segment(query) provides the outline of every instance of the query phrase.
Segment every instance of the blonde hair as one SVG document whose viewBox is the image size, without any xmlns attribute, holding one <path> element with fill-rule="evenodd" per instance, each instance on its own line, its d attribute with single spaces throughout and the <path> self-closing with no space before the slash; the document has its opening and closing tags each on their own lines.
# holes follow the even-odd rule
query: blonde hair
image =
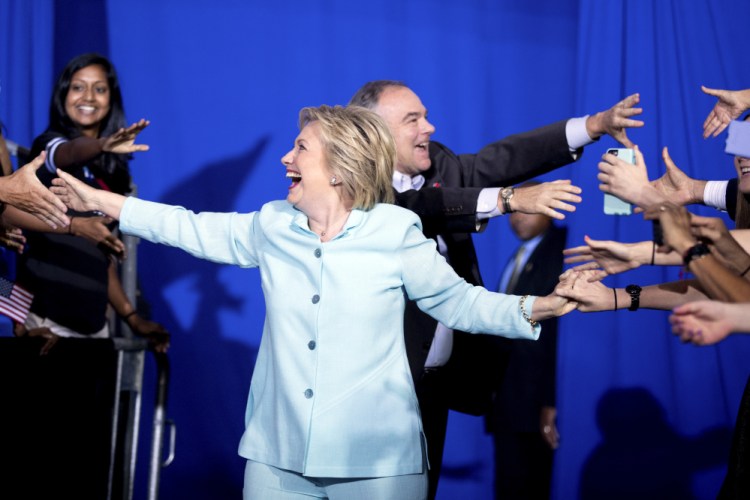
<svg viewBox="0 0 750 500">
<path fill-rule="evenodd" d="M 322 105 L 318 107 L 307 107 L 300 110 L 299 123 L 300 130 L 313 121 L 320 123 L 321 139 L 332 175 L 341 183 L 345 195 L 353 201 L 353 208 L 368 210 L 372 208 L 378 203 L 393 203 L 395 199 L 392 186 L 392 178 L 396 155 L 395 142 L 387 126 L 376 113 L 358 106 L 332 106 Z"/>
</svg>

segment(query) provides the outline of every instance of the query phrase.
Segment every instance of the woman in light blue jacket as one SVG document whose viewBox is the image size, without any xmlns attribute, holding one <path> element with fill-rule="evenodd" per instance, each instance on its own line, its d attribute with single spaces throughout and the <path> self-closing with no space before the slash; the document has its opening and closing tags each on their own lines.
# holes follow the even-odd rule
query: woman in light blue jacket
<svg viewBox="0 0 750 500">
<path fill-rule="evenodd" d="M 247 461 L 244 495 L 245 499 L 296 498 L 424 499 L 427 489 L 426 463 L 418 407 L 403 342 L 403 311 L 407 296 L 440 322 L 452 328 L 535 340 L 541 333 L 537 321 L 573 310 L 576 304 L 553 294 L 546 297 L 521 297 L 498 294 L 465 283 L 440 256 L 433 241 L 423 236 L 417 215 L 393 205 L 392 174 L 396 148 L 387 127 L 376 114 L 362 108 L 321 106 L 300 111 L 300 132 L 291 151 L 281 159 L 291 183 L 286 201 L 272 201 L 253 213 L 194 213 L 185 209 L 93 190 L 61 171 L 52 189 L 72 209 L 98 210 L 120 220 L 121 231 L 152 241 L 178 247 L 202 259 L 260 269 L 267 314 L 247 403 L 246 426 L 238 451 Z"/>
</svg>

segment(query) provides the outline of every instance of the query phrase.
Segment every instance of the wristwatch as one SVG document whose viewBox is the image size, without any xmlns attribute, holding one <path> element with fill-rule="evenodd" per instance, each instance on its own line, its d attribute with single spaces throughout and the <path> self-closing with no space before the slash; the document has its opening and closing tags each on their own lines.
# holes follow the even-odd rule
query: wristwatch
<svg viewBox="0 0 750 500">
<path fill-rule="evenodd" d="M 510 206 L 510 201 L 514 195 L 514 187 L 504 187 L 500 192 L 503 207 L 503 211 L 505 214 L 509 214 L 513 212 Z"/>
<path fill-rule="evenodd" d="M 631 303 L 627 310 L 631 311 L 636 311 L 639 307 L 640 293 L 642 289 L 639 285 L 631 284 L 624 289 L 630 295 L 631 299 Z"/>
</svg>

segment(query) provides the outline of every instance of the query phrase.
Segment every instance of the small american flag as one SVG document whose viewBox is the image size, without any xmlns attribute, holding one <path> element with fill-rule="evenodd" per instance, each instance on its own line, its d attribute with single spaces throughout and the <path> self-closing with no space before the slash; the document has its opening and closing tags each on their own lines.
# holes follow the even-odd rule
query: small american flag
<svg viewBox="0 0 750 500">
<path fill-rule="evenodd" d="M 18 285 L 0 276 L 0 313 L 5 315 L 20 323 L 24 323 L 29 312 L 29 309 L 34 295 L 27 291 Z"/>
</svg>

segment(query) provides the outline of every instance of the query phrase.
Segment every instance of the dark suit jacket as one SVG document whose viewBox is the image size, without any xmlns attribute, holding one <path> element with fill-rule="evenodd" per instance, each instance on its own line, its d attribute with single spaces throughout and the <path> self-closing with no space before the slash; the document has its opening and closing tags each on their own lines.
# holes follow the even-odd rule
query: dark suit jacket
<svg viewBox="0 0 750 500">
<path fill-rule="evenodd" d="M 425 172 L 425 187 L 445 188 L 479 188 L 508 186 L 536 176 L 572 162 L 574 158 L 570 151 L 565 133 L 566 122 L 562 121 L 528 132 L 511 136 L 487 146 L 476 154 L 458 155 L 438 142 L 430 142 L 431 168 Z M 461 400 L 450 406 L 454 409 L 474 414 L 484 413 L 489 408 L 491 384 L 482 386 L 491 377 L 477 362 L 475 356 L 487 353 L 487 344 L 495 340 L 455 332 L 453 354 L 446 368 L 452 371 L 450 379 L 456 396 Z M 407 306 L 405 317 L 405 335 L 408 355 L 413 377 L 418 384 L 437 323 L 410 302 Z M 433 232 L 425 230 L 425 235 L 435 239 L 439 233 L 448 247 L 448 260 L 459 275 L 472 284 L 483 285 L 476 254 L 471 235 L 467 232 Z M 409 207 L 419 214 L 420 207 Z M 476 195 L 472 204 L 476 211 Z M 463 201 L 464 206 L 471 202 Z"/>
<path fill-rule="evenodd" d="M 555 381 L 558 319 L 554 318 L 541 322 L 542 330 L 539 341 L 499 338 L 500 345 L 509 353 L 507 367 L 496 391 L 493 407 L 487 421 L 487 430 L 502 429 L 523 432 L 538 432 L 541 406 L 555 406 Z M 516 295 L 547 295 L 553 291 L 563 268 L 563 251 L 566 243 L 567 229 L 551 226 L 527 261 L 519 276 L 515 289 L 510 292 Z"/>
</svg>

